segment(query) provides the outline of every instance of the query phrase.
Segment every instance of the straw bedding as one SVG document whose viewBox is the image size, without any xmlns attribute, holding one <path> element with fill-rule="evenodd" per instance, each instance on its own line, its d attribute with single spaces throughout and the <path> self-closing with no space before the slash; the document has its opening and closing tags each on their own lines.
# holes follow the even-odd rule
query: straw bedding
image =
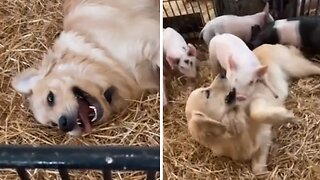
<svg viewBox="0 0 320 180">
<path fill-rule="evenodd" d="M 224 157 L 215 158 L 211 155 L 210 150 L 202 146 L 192 139 L 187 129 L 187 125 L 184 111 L 186 101 L 192 89 L 183 83 L 179 78 L 175 78 L 167 82 L 169 100 L 169 104 L 164 111 L 164 165 L 165 177 L 168 179 L 233 179 L 255 179 L 259 178 L 266 179 L 320 179 L 320 128 L 319 124 L 320 114 L 320 104 L 319 100 L 320 94 L 320 90 L 319 86 L 320 82 L 319 76 L 316 76 L 293 81 L 286 104 L 288 109 L 292 109 L 299 123 L 295 124 L 284 125 L 275 131 L 278 137 L 274 139 L 274 143 L 271 149 L 268 162 L 268 168 L 272 173 L 259 177 L 255 177 L 251 172 L 250 163 L 236 162 Z M 213 79 L 210 73 L 209 68 L 204 66 L 200 68 L 200 78 L 195 87 L 208 86 Z M 204 49 L 202 44 L 201 48 L 198 49 Z"/>
<path fill-rule="evenodd" d="M 38 124 L 34 119 L 31 113 L 21 97 L 18 93 L 14 91 L 10 85 L 11 78 L 19 71 L 40 62 L 42 55 L 52 44 L 57 34 L 61 31 L 62 23 L 62 0 L 36 0 L 32 1 L 26 0 L 2 0 L 0 3 L 0 144 L 7 144 L 58 145 L 64 144 L 71 145 L 119 145 L 150 146 L 159 145 L 160 138 L 159 107 L 159 94 L 153 94 L 145 95 L 140 100 L 133 102 L 127 110 L 115 116 L 109 123 L 103 124 L 93 130 L 92 134 L 81 137 L 71 137 L 63 134 L 55 129 L 46 128 Z M 29 172 L 33 177 L 33 179 L 58 179 L 59 174 L 55 171 L 31 170 Z M 101 172 L 88 171 L 84 172 L 78 171 L 71 171 L 72 179 L 101 179 Z M 117 179 L 144 179 L 145 175 L 140 172 L 115 172 L 113 176 Z M 12 170 L 0 171 L 0 179 L 17 179 L 16 173 Z"/>
</svg>

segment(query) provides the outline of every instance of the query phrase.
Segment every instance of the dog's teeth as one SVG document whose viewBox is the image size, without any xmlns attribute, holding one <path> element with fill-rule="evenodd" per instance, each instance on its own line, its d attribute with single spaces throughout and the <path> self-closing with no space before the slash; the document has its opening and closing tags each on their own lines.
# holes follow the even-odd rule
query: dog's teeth
<svg viewBox="0 0 320 180">
<path fill-rule="evenodd" d="M 94 116 L 91 121 L 92 122 L 96 121 L 97 119 L 97 110 L 94 106 L 90 106 L 88 107 L 94 110 L 94 113 L 89 115 L 90 117 L 91 115 Z"/>
</svg>

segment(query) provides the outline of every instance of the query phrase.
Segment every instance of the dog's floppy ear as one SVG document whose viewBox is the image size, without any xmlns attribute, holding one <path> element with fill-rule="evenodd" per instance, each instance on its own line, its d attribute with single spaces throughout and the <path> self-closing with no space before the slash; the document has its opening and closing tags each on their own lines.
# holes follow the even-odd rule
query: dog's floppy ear
<svg viewBox="0 0 320 180">
<path fill-rule="evenodd" d="M 32 93 L 32 89 L 39 81 L 42 77 L 39 72 L 39 71 L 33 68 L 28 68 L 15 76 L 13 79 L 12 83 L 11 83 L 13 88 L 19 92 L 26 95 Z"/>
<path fill-rule="evenodd" d="M 209 140 L 213 138 L 216 138 L 222 135 L 226 132 L 227 129 L 226 128 L 222 123 L 215 120 L 209 117 L 205 114 L 201 112 L 197 111 L 193 111 L 192 114 L 191 119 L 190 119 L 188 124 L 190 133 L 197 136 L 199 139 L 199 140 L 203 139 L 202 140 L 208 139 Z"/>
</svg>

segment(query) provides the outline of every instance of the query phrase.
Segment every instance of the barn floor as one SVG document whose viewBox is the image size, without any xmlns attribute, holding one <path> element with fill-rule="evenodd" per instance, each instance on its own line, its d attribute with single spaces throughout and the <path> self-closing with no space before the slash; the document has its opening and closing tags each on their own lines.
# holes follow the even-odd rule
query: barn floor
<svg viewBox="0 0 320 180">
<path fill-rule="evenodd" d="M 37 0 L 33 1 L 25 0 L 14 1 L 8 0 L 2 0 L 0 3 L 0 144 L 20 144 L 43 145 L 79 145 L 83 146 L 98 145 L 121 145 L 144 146 L 158 146 L 160 141 L 159 102 L 159 94 L 149 95 L 145 95 L 142 99 L 135 102 L 125 111 L 115 116 L 109 123 L 103 124 L 93 130 L 92 134 L 81 137 L 73 137 L 67 136 L 54 129 L 43 127 L 36 122 L 28 108 L 24 103 L 20 95 L 12 89 L 10 84 L 12 78 L 17 72 L 34 65 L 40 62 L 42 56 L 46 49 L 51 46 L 57 33 L 61 31 L 62 23 L 61 4 L 63 0 Z M 71 179 L 87 180 L 102 179 L 102 173 L 93 171 L 71 171 Z M 30 170 L 29 173 L 33 176 L 32 179 L 58 179 L 59 176 L 57 172 L 52 170 Z M 145 179 L 145 174 L 140 172 L 114 172 L 113 177 L 116 179 Z M 14 170 L 0 170 L 0 179 L 5 180 L 14 180 L 18 179 Z"/>
<path fill-rule="evenodd" d="M 169 180 L 176 179 L 233 179 L 297 179 L 320 179 L 320 107 L 320 86 L 319 88 L 320 81 L 319 76 L 306 78 L 294 81 L 290 89 L 290 94 L 286 104 L 288 109 L 292 109 L 298 119 L 298 123 L 285 125 L 276 130 L 278 137 L 275 139 L 270 152 L 268 163 L 268 168 L 271 172 L 263 176 L 255 177 L 251 172 L 249 163 L 231 161 L 231 159 L 212 156 L 209 149 L 202 146 L 195 141 L 188 132 L 184 110 L 186 101 L 193 88 L 209 85 L 213 79 L 207 67 L 200 67 L 201 74 L 199 80 L 194 87 L 190 87 L 179 78 L 175 78 L 166 84 L 168 91 L 169 104 L 164 110 L 164 177 Z M 201 44 L 201 51 L 205 46 Z M 207 52 L 203 52 L 200 54 L 207 54 Z"/>
</svg>

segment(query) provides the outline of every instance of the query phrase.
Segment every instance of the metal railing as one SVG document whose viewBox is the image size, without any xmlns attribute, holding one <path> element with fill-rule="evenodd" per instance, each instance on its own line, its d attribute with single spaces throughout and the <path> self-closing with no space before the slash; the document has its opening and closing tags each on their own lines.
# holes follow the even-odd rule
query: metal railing
<svg viewBox="0 0 320 180">
<path fill-rule="evenodd" d="M 112 171 L 146 171 L 146 180 L 156 180 L 156 172 L 160 171 L 160 147 L 136 147 L 114 146 L 50 146 L 36 147 L 24 145 L 2 145 L 0 148 L 0 169 L 16 169 L 16 171 L 21 180 L 29 180 L 30 178 L 26 169 L 35 169 L 39 168 L 44 169 L 57 169 L 62 180 L 68 180 L 70 179 L 68 171 L 73 169 L 82 170 L 101 170 L 103 175 L 104 180 L 112 180 Z"/>
<path fill-rule="evenodd" d="M 270 12 L 275 19 L 279 19 L 306 15 L 308 16 L 315 15 L 319 15 L 320 11 L 320 0 L 250 0 L 179 0 L 163 0 L 163 22 L 164 28 L 171 27 L 175 29 L 186 38 L 192 37 L 196 37 L 206 23 L 211 20 L 215 17 L 227 14 L 242 15 L 254 14 L 260 11 L 264 8 L 266 2 L 269 2 L 270 6 Z"/>
<path fill-rule="evenodd" d="M 213 8 L 216 7 L 213 0 L 195 0 L 188 2 L 185 0 L 163 0 L 163 24 L 164 28 L 171 27 L 177 30 L 184 36 L 196 36 L 195 32 L 196 33 L 200 31 L 205 24 L 207 22 L 214 18 L 215 16 Z"/>
</svg>

